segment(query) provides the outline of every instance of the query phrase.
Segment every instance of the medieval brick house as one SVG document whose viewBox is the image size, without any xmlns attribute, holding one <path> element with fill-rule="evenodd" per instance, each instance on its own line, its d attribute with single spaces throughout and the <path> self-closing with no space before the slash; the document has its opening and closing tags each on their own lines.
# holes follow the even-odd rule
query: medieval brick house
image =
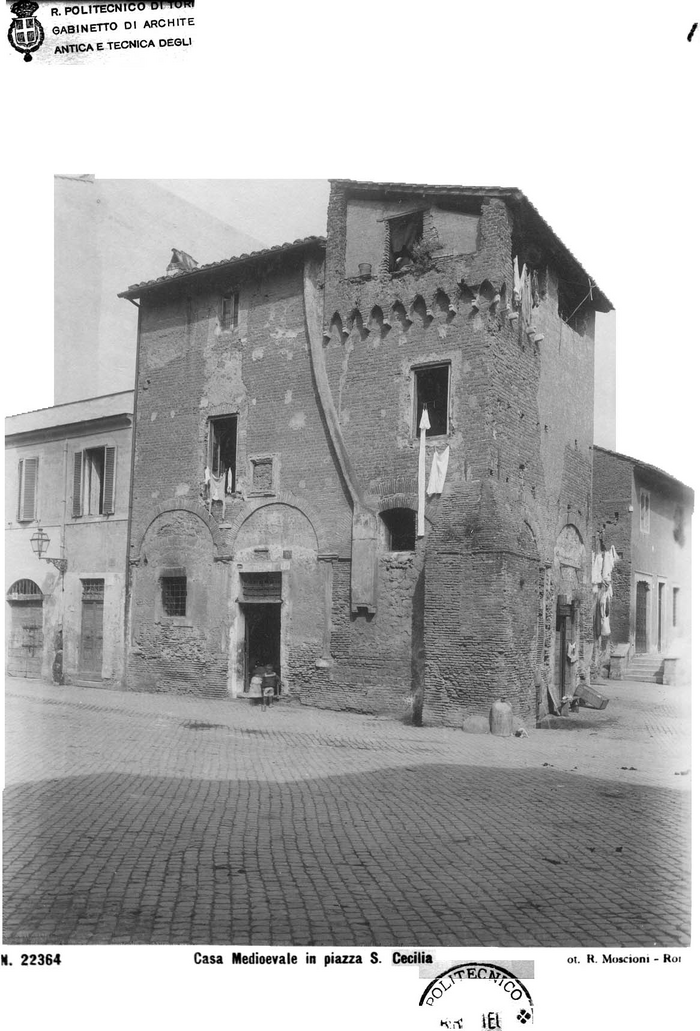
<svg viewBox="0 0 700 1031">
<path fill-rule="evenodd" d="M 311 238 L 199 268 L 177 251 L 167 276 L 129 288 L 122 296 L 140 304 L 130 555 L 128 687 L 229 697 L 246 694 L 254 664 L 268 661 L 279 671 L 285 689 L 305 703 L 455 724 L 506 695 L 522 720 L 532 721 L 574 684 L 579 666 L 590 661 L 591 466 L 595 311 L 610 311 L 610 303 L 519 190 L 332 182 L 327 239 Z"/>
</svg>

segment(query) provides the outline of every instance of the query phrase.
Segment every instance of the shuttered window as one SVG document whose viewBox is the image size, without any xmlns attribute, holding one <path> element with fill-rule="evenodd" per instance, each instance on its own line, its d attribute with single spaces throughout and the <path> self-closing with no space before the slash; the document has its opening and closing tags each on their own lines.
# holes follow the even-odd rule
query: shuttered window
<svg viewBox="0 0 700 1031">
<path fill-rule="evenodd" d="M 115 510 L 116 466 L 116 447 L 93 448 L 74 453 L 73 470 L 72 513 L 73 517 L 78 517 L 84 514 L 97 515 L 106 515 L 113 514 Z"/>
<path fill-rule="evenodd" d="M 33 521 L 36 517 L 38 470 L 39 458 L 29 458 L 20 460 L 19 465 L 18 521 Z"/>
</svg>

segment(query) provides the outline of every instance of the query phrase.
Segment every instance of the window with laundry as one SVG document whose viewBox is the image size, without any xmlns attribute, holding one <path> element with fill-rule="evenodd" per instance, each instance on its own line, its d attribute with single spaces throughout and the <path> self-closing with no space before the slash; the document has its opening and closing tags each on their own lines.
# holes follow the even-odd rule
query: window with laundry
<svg viewBox="0 0 700 1031">
<path fill-rule="evenodd" d="M 400 217 L 388 219 L 389 235 L 389 272 L 397 272 L 413 262 L 413 248 L 423 239 L 423 212 L 419 211 Z"/>
<path fill-rule="evenodd" d="M 19 482 L 17 519 L 21 522 L 26 521 L 33 521 L 36 517 L 38 476 L 39 460 L 37 456 L 20 460 L 19 465 Z"/>
<path fill-rule="evenodd" d="M 643 489 L 640 492 L 640 532 L 647 534 L 650 532 L 650 493 Z"/>
<path fill-rule="evenodd" d="M 386 543 L 389 551 L 408 552 L 415 550 L 416 542 L 416 514 L 413 510 L 404 508 L 396 508 L 381 513 L 381 518 L 386 531 Z"/>
<path fill-rule="evenodd" d="M 220 326 L 222 331 L 230 331 L 238 326 L 239 318 L 239 293 L 232 291 L 222 295 L 220 306 Z"/>
<path fill-rule="evenodd" d="M 224 494 L 231 494 L 235 493 L 236 476 L 237 416 L 224 416 L 211 419 L 209 425 L 209 460 L 208 464 L 211 480 L 211 494 L 213 499 L 223 500 Z"/>
<path fill-rule="evenodd" d="M 73 452 L 73 467 L 72 514 L 74 518 L 86 515 L 114 515 L 115 507 L 116 464 L 116 446 L 104 446 Z"/>
<path fill-rule="evenodd" d="M 413 423 L 415 436 L 420 437 L 420 424 L 424 409 L 427 413 L 430 425 L 426 432 L 427 437 L 447 435 L 449 420 L 450 363 L 442 363 L 414 369 L 414 404 Z"/>
</svg>

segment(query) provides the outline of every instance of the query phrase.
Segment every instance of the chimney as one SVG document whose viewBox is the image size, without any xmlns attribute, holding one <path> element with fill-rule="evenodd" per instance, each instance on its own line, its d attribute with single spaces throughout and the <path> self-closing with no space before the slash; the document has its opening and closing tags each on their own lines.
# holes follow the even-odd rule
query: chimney
<svg viewBox="0 0 700 1031">
<path fill-rule="evenodd" d="M 166 275 L 173 276 L 183 272 L 192 270 L 198 267 L 197 261 L 184 251 L 173 248 L 170 262 L 166 270 Z"/>
</svg>

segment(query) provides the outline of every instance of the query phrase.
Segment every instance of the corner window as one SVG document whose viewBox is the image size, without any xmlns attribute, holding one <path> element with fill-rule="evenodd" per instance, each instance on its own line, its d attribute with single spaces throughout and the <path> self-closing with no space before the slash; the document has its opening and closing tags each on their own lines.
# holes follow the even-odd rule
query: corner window
<svg viewBox="0 0 700 1031">
<path fill-rule="evenodd" d="M 238 326 L 239 316 L 239 296 L 238 292 L 231 292 L 223 296 L 221 300 L 220 313 L 220 326 L 222 331 L 230 331 Z"/>
<path fill-rule="evenodd" d="M 209 467 L 213 484 L 212 495 L 231 494 L 235 493 L 236 475 L 237 417 L 232 416 L 210 419 L 209 430 Z"/>
<path fill-rule="evenodd" d="M 73 470 L 72 517 L 86 515 L 107 515 L 115 512 L 116 447 L 98 447 L 74 453 Z"/>
<path fill-rule="evenodd" d="M 414 551 L 416 544 L 416 514 L 412 509 L 396 508 L 380 514 L 386 530 L 386 541 L 389 551 Z"/>
<path fill-rule="evenodd" d="M 429 437 L 448 434 L 449 411 L 450 363 L 421 367 L 414 370 L 414 436 L 420 437 L 419 426 L 424 409 L 427 410 L 430 426 L 425 435 Z"/>
<path fill-rule="evenodd" d="M 642 489 L 640 492 L 640 532 L 647 534 L 650 532 L 650 493 L 647 491 Z"/>
<path fill-rule="evenodd" d="M 423 238 L 423 212 L 419 211 L 409 215 L 388 219 L 389 233 L 389 272 L 397 272 L 413 262 L 413 249 Z"/>
<path fill-rule="evenodd" d="M 167 575 L 161 577 L 161 595 L 163 611 L 167 616 L 176 617 L 184 617 L 187 613 L 187 575 Z"/>
<path fill-rule="evenodd" d="M 17 517 L 18 521 L 33 521 L 36 516 L 38 470 L 39 458 L 27 458 L 19 461 L 19 469 L 18 513 Z"/>
</svg>

